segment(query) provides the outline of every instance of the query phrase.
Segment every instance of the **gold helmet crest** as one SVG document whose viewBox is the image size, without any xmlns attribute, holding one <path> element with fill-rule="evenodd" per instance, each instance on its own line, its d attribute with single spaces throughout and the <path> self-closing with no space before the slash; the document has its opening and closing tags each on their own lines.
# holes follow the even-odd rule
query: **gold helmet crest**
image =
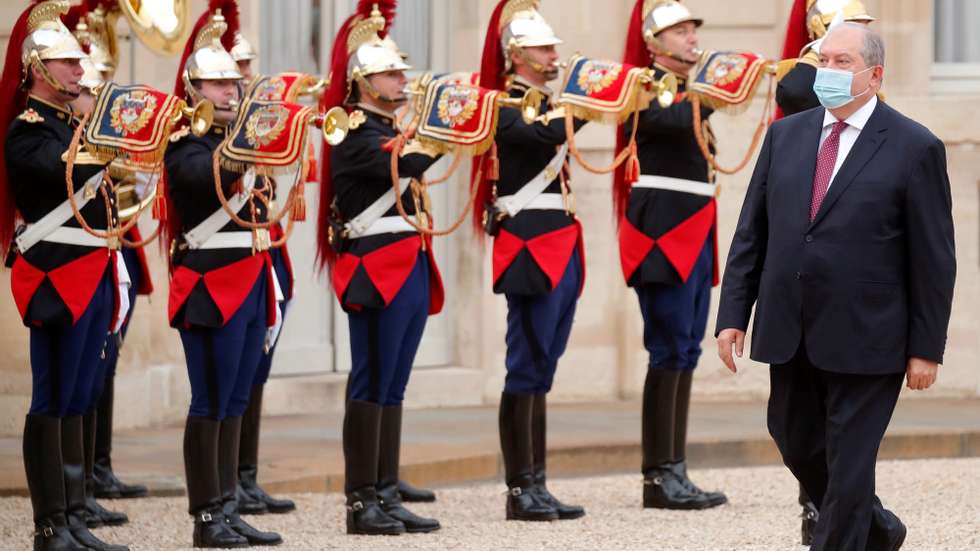
<svg viewBox="0 0 980 551">
<path fill-rule="evenodd" d="M 811 40 L 815 40 L 823 37 L 839 11 L 844 21 L 857 22 L 871 22 L 876 19 L 869 15 L 863 3 L 858 0 L 807 0 L 807 29 Z"/>
<path fill-rule="evenodd" d="M 185 66 L 184 77 L 187 82 L 198 80 L 218 80 L 231 79 L 235 80 L 243 78 L 239 71 L 237 63 L 230 53 L 221 45 L 221 38 L 227 30 L 227 24 L 219 9 L 212 14 L 208 23 L 198 34 L 194 43 L 194 50 L 188 58 Z"/>
</svg>

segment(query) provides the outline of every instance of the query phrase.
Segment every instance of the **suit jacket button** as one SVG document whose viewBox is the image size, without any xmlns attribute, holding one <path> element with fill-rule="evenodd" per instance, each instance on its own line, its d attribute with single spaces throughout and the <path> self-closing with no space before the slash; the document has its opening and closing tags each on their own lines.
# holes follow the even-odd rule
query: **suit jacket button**
<svg viewBox="0 0 980 551">
<path fill-rule="evenodd" d="M 797 280 L 801 280 L 802 278 L 802 273 L 798 271 L 795 275 Z"/>
<path fill-rule="evenodd" d="M 806 235 L 805 238 L 805 242 L 807 243 L 811 243 L 813 240 L 813 236 L 811 235 Z"/>
</svg>

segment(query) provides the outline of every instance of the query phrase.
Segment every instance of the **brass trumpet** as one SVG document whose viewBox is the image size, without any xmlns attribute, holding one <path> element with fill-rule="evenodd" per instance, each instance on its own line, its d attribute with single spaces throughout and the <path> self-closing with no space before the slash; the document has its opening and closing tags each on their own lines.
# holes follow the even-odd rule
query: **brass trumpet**
<svg viewBox="0 0 980 551">
<path fill-rule="evenodd" d="M 659 79 L 655 79 L 655 74 L 653 70 L 647 70 L 640 78 L 640 82 L 656 97 L 659 104 L 662 108 L 666 108 L 673 104 L 678 91 L 678 81 L 676 77 L 673 73 L 667 73 Z"/>
<path fill-rule="evenodd" d="M 520 109 L 523 121 L 527 124 L 533 123 L 539 115 L 544 97 L 542 93 L 538 90 L 530 87 L 521 98 L 497 97 L 497 103 L 500 107 Z M 418 98 L 419 102 L 425 96 L 427 85 L 416 82 L 402 90 L 405 95 Z M 420 106 L 417 106 L 418 110 L 421 110 Z"/>
<path fill-rule="evenodd" d="M 334 107 L 327 112 L 313 116 L 310 120 L 309 124 L 320 129 L 323 135 L 324 140 L 331 146 L 336 146 L 343 142 L 349 132 L 350 126 L 349 116 L 343 108 L 339 107 Z"/>
<path fill-rule="evenodd" d="M 188 106 L 186 103 L 182 103 L 179 110 L 176 111 L 173 117 L 173 123 L 175 124 L 186 118 L 190 123 L 191 132 L 196 136 L 200 137 L 206 134 L 210 129 L 213 123 L 214 117 L 215 107 L 213 103 L 207 100 L 202 100 L 193 107 Z"/>
<path fill-rule="evenodd" d="M 329 78 L 318 78 L 316 82 L 309 86 L 304 87 L 300 93 L 301 96 L 307 96 L 317 98 L 329 87 L 330 83 Z"/>
</svg>

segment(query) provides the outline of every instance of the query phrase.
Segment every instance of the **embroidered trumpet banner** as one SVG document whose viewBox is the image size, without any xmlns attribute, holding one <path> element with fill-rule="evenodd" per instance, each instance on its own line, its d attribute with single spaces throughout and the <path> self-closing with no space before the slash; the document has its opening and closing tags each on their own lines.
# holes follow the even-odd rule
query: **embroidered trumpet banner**
<svg viewBox="0 0 980 551">
<path fill-rule="evenodd" d="M 306 150 L 309 121 L 313 115 L 313 108 L 294 103 L 274 101 L 250 100 L 243 104 L 233 129 L 228 138 L 222 144 L 219 151 L 222 166 L 228 170 L 243 172 L 251 166 L 258 166 L 276 170 L 287 171 L 300 161 Z"/>
<path fill-rule="evenodd" d="M 472 78 L 464 78 L 465 74 L 453 74 L 433 79 L 426 87 L 425 94 L 420 110 L 421 115 L 417 136 L 447 150 L 454 145 L 478 155 L 486 151 L 492 144 L 495 136 L 499 113 L 497 103 L 500 91 L 488 89 L 472 84 Z"/>
<path fill-rule="evenodd" d="M 251 83 L 245 93 L 245 98 L 262 101 L 296 102 L 301 94 L 317 85 L 319 81 L 317 77 L 304 73 L 287 72 L 274 75 L 260 76 Z"/>
<path fill-rule="evenodd" d="M 160 161 L 166 148 L 171 129 L 176 122 L 176 116 L 184 103 L 178 98 L 143 85 L 125 86 L 108 83 L 96 99 L 96 104 L 85 134 L 86 146 L 90 153 L 109 160 L 123 152 L 131 162 L 142 164 L 154 164 Z"/>
<path fill-rule="evenodd" d="M 640 95 L 641 85 L 641 77 L 648 71 L 644 68 L 612 61 L 592 59 L 576 55 L 570 61 L 568 70 L 558 98 L 558 103 L 572 109 L 576 117 L 589 120 L 620 123 L 635 110 L 643 110 L 648 106 L 651 98 L 647 95 Z"/>
<path fill-rule="evenodd" d="M 753 53 L 729 51 L 716 51 L 703 54 L 695 71 L 695 75 L 688 89 L 689 93 L 697 95 L 702 103 L 716 109 L 722 109 L 728 111 L 737 111 L 746 107 L 748 102 L 754 94 L 763 74 L 767 63 L 766 59 Z"/>
</svg>

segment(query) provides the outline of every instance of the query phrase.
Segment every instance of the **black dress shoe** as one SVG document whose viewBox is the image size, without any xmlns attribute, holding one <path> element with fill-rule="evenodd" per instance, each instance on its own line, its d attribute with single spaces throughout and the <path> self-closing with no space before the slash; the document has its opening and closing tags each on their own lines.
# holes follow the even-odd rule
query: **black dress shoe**
<svg viewBox="0 0 980 551">
<path fill-rule="evenodd" d="M 533 490 L 537 493 L 538 499 L 543 503 L 553 508 L 557 512 L 559 520 L 571 520 L 583 517 L 586 513 L 584 507 L 577 505 L 572 505 L 564 504 L 552 495 L 545 485 L 542 483 L 534 486 Z"/>
<path fill-rule="evenodd" d="M 411 503 L 422 502 L 436 502 L 436 495 L 432 490 L 417 488 L 408 483 L 407 481 L 399 480 L 397 486 L 397 488 L 403 502 Z"/>
<path fill-rule="evenodd" d="M 95 485 L 94 490 L 95 497 L 99 499 L 131 499 L 145 497 L 149 494 L 147 486 L 136 484 L 127 484 L 119 480 L 111 469 L 97 461 L 94 466 L 94 481 Z"/>
<path fill-rule="evenodd" d="M 225 524 L 235 532 L 245 538 L 250 545 L 257 546 L 273 546 L 281 544 L 284 541 L 278 533 L 261 531 L 245 522 L 237 512 L 237 503 L 233 500 L 226 503 L 223 508 Z"/>
<path fill-rule="evenodd" d="M 393 485 L 386 488 L 377 490 L 378 499 L 384 512 L 394 519 L 401 522 L 405 526 L 407 533 L 426 533 L 438 530 L 441 526 L 437 520 L 418 516 L 407 509 L 403 505 L 397 485 Z"/>
<path fill-rule="evenodd" d="M 219 507 L 214 507 L 195 514 L 193 538 L 193 548 L 219 548 L 223 549 L 236 548 L 245 548 L 250 546 L 249 541 L 231 528 L 225 521 L 224 515 Z"/>
<path fill-rule="evenodd" d="M 801 545 L 806 546 L 812 546 L 819 514 L 815 506 L 812 502 L 807 502 L 803 507 L 801 515 Z"/>
<path fill-rule="evenodd" d="M 98 539 L 95 535 L 90 532 L 85 520 L 74 514 L 68 514 L 68 526 L 70 534 L 78 543 L 92 551 L 129 551 L 129 546 L 109 544 Z"/>
<path fill-rule="evenodd" d="M 393 518 L 383 510 L 377 496 L 375 488 L 370 487 L 350 492 L 347 497 L 347 506 L 346 525 L 348 534 L 371 535 L 398 535 L 406 532 L 406 526 L 399 520 Z"/>
<path fill-rule="evenodd" d="M 680 510 L 699 510 L 713 507 L 704 495 L 689 492 L 669 468 L 663 466 L 652 470 L 644 476 L 643 487 L 643 508 L 654 508 Z"/>
<path fill-rule="evenodd" d="M 125 513 L 108 510 L 96 501 L 95 497 L 86 497 L 85 508 L 86 515 L 85 519 L 86 523 L 89 528 L 95 528 L 103 526 L 119 526 L 129 523 L 128 517 Z"/>
<path fill-rule="evenodd" d="M 532 482 L 524 485 L 517 485 L 509 488 L 506 505 L 506 519 L 524 521 L 549 521 L 558 520 L 559 515 L 556 509 L 542 500 L 539 496 Z"/>
<path fill-rule="evenodd" d="M 687 474 L 687 470 L 686 461 L 682 460 L 666 464 L 688 492 L 701 495 L 705 497 L 711 507 L 722 505 L 728 502 L 727 496 L 724 493 L 716 491 L 705 491 L 701 489 L 690 480 Z"/>
</svg>

